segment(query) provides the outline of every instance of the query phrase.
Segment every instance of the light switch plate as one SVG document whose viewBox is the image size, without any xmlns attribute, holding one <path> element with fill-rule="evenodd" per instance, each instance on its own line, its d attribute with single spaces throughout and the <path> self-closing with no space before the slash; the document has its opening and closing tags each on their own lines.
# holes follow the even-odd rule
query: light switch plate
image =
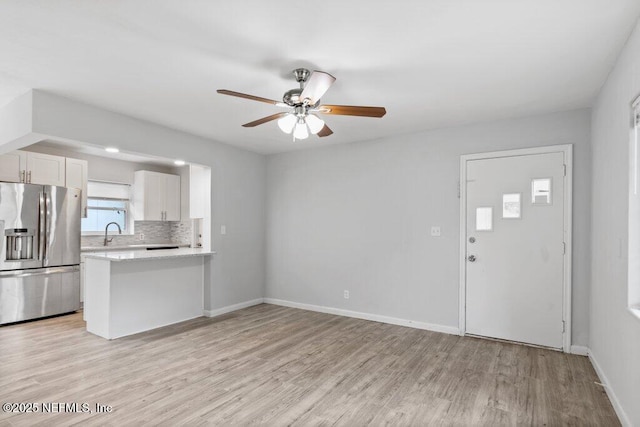
<svg viewBox="0 0 640 427">
<path fill-rule="evenodd" d="M 441 236 L 441 228 L 438 226 L 432 226 L 431 229 L 431 236 L 433 236 L 437 237 Z"/>
<path fill-rule="evenodd" d="M 221 225 L 220 231 L 221 235 L 226 235 L 226 227 L 225 225 Z"/>
</svg>

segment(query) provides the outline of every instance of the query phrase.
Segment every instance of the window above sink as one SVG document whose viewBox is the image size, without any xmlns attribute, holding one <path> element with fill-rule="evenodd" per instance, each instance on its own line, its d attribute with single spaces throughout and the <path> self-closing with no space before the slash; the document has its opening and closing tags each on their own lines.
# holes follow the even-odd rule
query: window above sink
<svg viewBox="0 0 640 427">
<path fill-rule="evenodd" d="M 130 186 L 127 184 L 113 183 L 96 181 L 89 181 L 88 188 L 87 217 L 82 219 L 81 226 L 82 235 L 90 235 L 103 234 L 107 224 L 111 222 L 116 222 L 121 228 L 123 234 L 133 234 L 131 223 L 130 212 Z"/>
</svg>

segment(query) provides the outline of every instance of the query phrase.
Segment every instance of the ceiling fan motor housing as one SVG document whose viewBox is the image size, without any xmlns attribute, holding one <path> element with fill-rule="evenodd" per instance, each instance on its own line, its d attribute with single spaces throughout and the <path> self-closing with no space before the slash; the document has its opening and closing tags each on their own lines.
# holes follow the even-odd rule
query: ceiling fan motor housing
<svg viewBox="0 0 640 427">
<path fill-rule="evenodd" d="M 296 107 L 304 104 L 304 100 L 301 99 L 300 96 L 304 89 L 304 86 L 309 77 L 311 73 L 308 69 L 304 68 L 299 68 L 292 71 L 295 77 L 296 81 L 300 84 L 300 88 L 291 89 L 284 94 L 283 98 L 283 102 L 290 106 Z"/>
<path fill-rule="evenodd" d="M 303 68 L 299 68 L 292 71 L 294 75 L 297 82 L 300 83 L 302 89 L 302 84 L 307 80 L 310 74 L 310 70 Z"/>
<path fill-rule="evenodd" d="M 285 93 L 283 97 L 283 102 L 291 106 L 295 106 L 299 104 L 300 104 L 300 96 L 303 90 L 302 88 L 295 88 L 297 89 L 292 89 L 286 92 Z"/>
</svg>

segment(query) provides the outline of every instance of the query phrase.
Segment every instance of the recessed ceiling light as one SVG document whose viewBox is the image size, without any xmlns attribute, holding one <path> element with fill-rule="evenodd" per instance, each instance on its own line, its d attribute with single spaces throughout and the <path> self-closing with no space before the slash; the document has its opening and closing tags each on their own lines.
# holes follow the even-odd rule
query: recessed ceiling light
<svg viewBox="0 0 640 427">
<path fill-rule="evenodd" d="M 175 165 L 180 166 L 184 166 L 186 164 L 184 160 L 175 160 L 174 163 Z"/>
<path fill-rule="evenodd" d="M 119 151 L 119 149 L 115 147 L 108 147 L 104 149 L 106 150 L 105 151 L 109 152 L 110 153 L 118 153 Z"/>
</svg>

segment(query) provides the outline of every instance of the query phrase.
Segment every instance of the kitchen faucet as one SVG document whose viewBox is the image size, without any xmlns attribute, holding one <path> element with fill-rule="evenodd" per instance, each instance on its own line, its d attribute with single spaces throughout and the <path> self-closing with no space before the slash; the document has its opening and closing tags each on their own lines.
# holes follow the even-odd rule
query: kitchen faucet
<svg viewBox="0 0 640 427">
<path fill-rule="evenodd" d="M 116 222 L 111 222 L 106 225 L 105 230 L 104 246 L 107 246 L 109 242 L 110 242 L 114 239 L 113 238 L 112 236 L 109 240 L 107 236 L 109 226 L 114 223 L 117 227 L 120 235 L 122 232 L 120 225 Z"/>
</svg>

